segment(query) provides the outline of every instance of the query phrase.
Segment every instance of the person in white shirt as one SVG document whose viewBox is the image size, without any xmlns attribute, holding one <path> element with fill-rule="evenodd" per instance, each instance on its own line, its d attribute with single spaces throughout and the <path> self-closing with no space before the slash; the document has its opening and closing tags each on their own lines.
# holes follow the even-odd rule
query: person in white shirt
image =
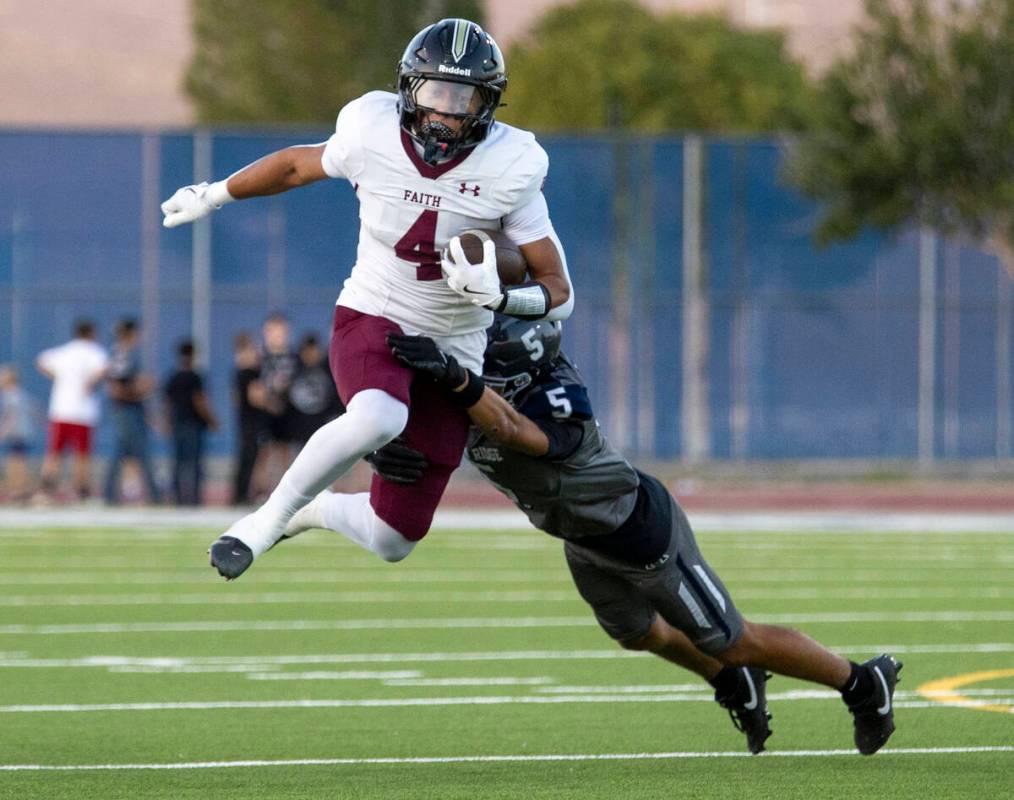
<svg viewBox="0 0 1014 800">
<path fill-rule="evenodd" d="M 104 348 L 96 342 L 96 328 L 91 321 L 83 320 L 75 323 L 73 339 L 63 345 L 45 350 L 37 357 L 36 364 L 40 372 L 53 381 L 48 410 L 49 426 L 47 448 L 41 471 L 42 491 L 50 495 L 55 491 L 60 472 L 63 453 L 69 448 L 75 453 L 74 474 L 74 486 L 78 497 L 85 500 L 90 494 L 91 457 L 93 432 L 100 418 L 100 402 L 97 390 L 104 378 L 110 360 Z"/>
<path fill-rule="evenodd" d="M 370 92 L 346 105 L 338 115 L 335 132 L 325 143 L 285 148 L 248 165 L 225 180 L 180 188 L 162 207 L 167 228 L 191 222 L 236 199 L 275 194 L 328 178 L 345 178 L 353 187 L 360 202 L 360 235 L 356 262 L 338 299 L 329 354 L 332 372 L 347 414 L 321 427 L 308 441 L 265 504 L 233 525 L 209 549 L 212 564 L 227 580 L 237 577 L 283 536 L 290 517 L 364 457 L 399 436 L 423 453 L 431 465 L 426 480 L 407 486 L 375 477 L 369 493 L 341 495 L 341 532 L 389 562 L 403 559 L 426 533 L 451 473 L 459 465 L 470 425 L 463 408 L 449 407 L 433 382 L 418 378 L 393 357 L 385 339 L 390 334 L 426 334 L 469 370 L 480 372 L 492 311 L 529 319 L 565 319 L 574 305 L 563 249 L 550 221 L 542 188 L 549 160 L 531 133 L 493 120 L 508 80 L 503 57 L 494 40 L 477 24 L 461 19 L 444 19 L 420 31 L 408 45 L 398 67 L 398 93 Z M 457 235 L 474 228 L 501 229 L 521 247 L 532 280 L 519 286 L 500 287 L 493 243 L 486 242 L 483 261 L 472 265 L 465 257 Z M 480 384 L 463 393 L 467 399 L 482 388 Z"/>
</svg>

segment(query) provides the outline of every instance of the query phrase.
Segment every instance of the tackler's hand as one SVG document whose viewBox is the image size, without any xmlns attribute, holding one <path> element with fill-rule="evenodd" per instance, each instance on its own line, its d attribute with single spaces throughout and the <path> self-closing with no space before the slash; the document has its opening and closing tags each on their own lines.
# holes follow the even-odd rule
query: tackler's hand
<svg viewBox="0 0 1014 800">
<path fill-rule="evenodd" d="M 433 339 L 423 336 L 413 336 L 388 333 L 387 342 L 396 358 L 414 370 L 429 374 L 439 383 L 453 390 L 459 388 L 467 379 L 466 373 L 453 356 L 448 355 L 441 351 Z"/>
<path fill-rule="evenodd" d="M 383 447 L 364 457 L 381 478 L 394 483 L 407 484 L 414 483 L 421 479 L 428 465 L 427 461 L 424 455 L 405 444 L 400 438 L 396 438 Z"/>
</svg>

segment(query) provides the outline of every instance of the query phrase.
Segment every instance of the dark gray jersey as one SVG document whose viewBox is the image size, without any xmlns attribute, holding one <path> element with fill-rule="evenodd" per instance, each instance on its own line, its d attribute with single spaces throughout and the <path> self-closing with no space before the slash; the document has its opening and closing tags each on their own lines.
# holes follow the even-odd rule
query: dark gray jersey
<svg viewBox="0 0 1014 800">
<path fill-rule="evenodd" d="M 534 457 L 511 450 L 489 439 L 476 428 L 472 429 L 466 452 L 470 461 L 526 514 L 534 526 L 551 535 L 570 540 L 613 533 L 630 517 L 638 497 L 639 475 L 622 455 L 607 442 L 593 416 L 586 389 L 576 369 L 562 355 L 549 372 L 540 376 L 518 407 L 519 411 L 541 426 L 550 437 L 551 451 L 546 457 Z M 554 452 L 554 428 L 569 428 L 571 446 L 564 452 Z"/>
</svg>

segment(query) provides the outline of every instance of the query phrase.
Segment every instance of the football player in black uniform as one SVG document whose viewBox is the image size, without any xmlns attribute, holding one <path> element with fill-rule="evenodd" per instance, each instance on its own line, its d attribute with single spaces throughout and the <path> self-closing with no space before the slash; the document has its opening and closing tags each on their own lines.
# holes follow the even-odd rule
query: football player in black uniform
<svg viewBox="0 0 1014 800">
<path fill-rule="evenodd" d="M 740 615 L 722 581 L 702 557 L 684 512 L 658 480 L 632 467 L 601 433 L 579 372 L 560 350 L 560 330 L 556 323 L 499 317 L 489 332 L 483 378 L 464 369 L 426 337 L 389 335 L 388 341 L 398 359 L 447 387 L 448 400 L 466 408 L 473 424 L 466 451 L 469 460 L 544 532 L 564 540 L 564 552 L 577 589 L 591 607 L 602 628 L 624 648 L 648 651 L 699 674 L 715 688 L 715 698 L 745 735 L 750 753 L 762 753 L 770 731 L 765 691 L 769 671 L 839 689 L 854 718 L 856 747 L 863 755 L 877 752 L 894 730 L 892 700 L 901 664 L 886 653 L 861 665 L 842 658 L 796 630 L 749 622 Z M 396 440 L 372 456 L 375 469 L 386 479 L 401 482 L 417 481 L 428 466 L 420 454 Z M 289 536 L 312 527 L 329 527 L 326 492 L 290 523 Z"/>
</svg>

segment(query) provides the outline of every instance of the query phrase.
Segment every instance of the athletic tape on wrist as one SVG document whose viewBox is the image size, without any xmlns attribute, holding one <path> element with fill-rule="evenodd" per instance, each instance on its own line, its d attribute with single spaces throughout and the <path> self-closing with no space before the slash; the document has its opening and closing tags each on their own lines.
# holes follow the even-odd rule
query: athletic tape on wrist
<svg viewBox="0 0 1014 800">
<path fill-rule="evenodd" d="M 550 309 L 550 295 L 548 290 L 541 282 L 533 281 L 519 286 L 506 288 L 503 299 L 495 311 L 524 320 L 534 320 L 544 318 Z"/>
<path fill-rule="evenodd" d="M 485 389 L 485 385 L 481 377 L 480 377 L 470 370 L 465 370 L 467 377 L 467 382 L 464 388 L 459 391 L 451 391 L 451 396 L 455 404 L 463 408 L 469 408 L 477 403 L 481 397 Z"/>
</svg>

